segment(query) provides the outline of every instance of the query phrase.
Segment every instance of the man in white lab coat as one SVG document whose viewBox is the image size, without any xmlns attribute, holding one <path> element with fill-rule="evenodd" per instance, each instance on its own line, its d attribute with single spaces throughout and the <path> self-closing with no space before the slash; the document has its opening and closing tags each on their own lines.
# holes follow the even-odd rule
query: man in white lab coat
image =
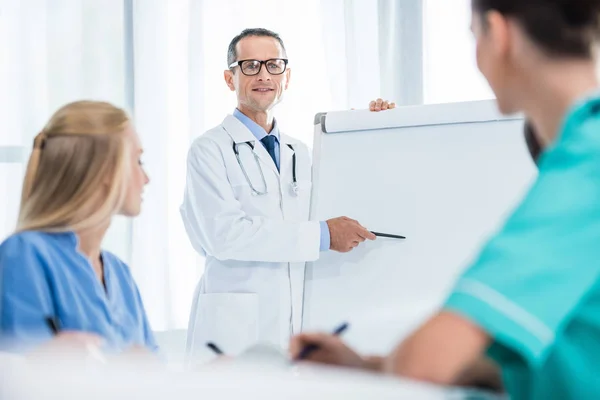
<svg viewBox="0 0 600 400">
<path fill-rule="evenodd" d="M 227 86 L 237 94 L 238 104 L 232 115 L 228 115 L 221 124 L 194 140 L 188 155 L 186 187 L 181 212 L 186 230 L 195 250 L 206 257 L 206 268 L 195 294 L 188 330 L 188 353 L 197 357 L 203 354 L 206 342 L 215 342 L 228 354 L 235 355 L 259 341 L 287 348 L 290 336 L 300 330 L 302 316 L 305 262 L 317 260 L 321 251 L 348 252 L 367 239 L 374 240 L 375 236 L 356 221 L 344 216 L 321 222 L 308 220 L 311 191 L 311 162 L 307 145 L 282 133 L 274 117 L 274 110 L 288 86 L 290 75 L 284 44 L 278 34 L 264 29 L 250 29 L 233 38 L 228 50 L 228 69 L 223 73 Z M 369 104 L 372 112 L 395 107 L 380 99 Z"/>
</svg>

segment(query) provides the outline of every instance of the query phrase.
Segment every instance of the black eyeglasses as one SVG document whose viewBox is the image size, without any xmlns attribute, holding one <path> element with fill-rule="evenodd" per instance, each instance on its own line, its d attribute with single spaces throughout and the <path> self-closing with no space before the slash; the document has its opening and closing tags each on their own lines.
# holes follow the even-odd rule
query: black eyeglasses
<svg viewBox="0 0 600 400">
<path fill-rule="evenodd" d="M 233 63 L 229 66 L 230 70 L 236 66 L 239 66 L 241 71 L 244 75 L 251 76 L 259 74 L 263 64 L 265 65 L 268 72 L 272 75 L 280 75 L 284 73 L 287 69 L 288 59 L 275 58 L 263 61 L 257 60 L 240 60 Z"/>
</svg>

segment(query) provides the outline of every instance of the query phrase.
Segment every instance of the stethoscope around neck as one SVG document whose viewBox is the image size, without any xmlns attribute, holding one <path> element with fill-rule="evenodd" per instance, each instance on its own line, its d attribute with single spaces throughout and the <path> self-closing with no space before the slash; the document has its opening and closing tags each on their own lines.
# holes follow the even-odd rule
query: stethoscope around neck
<svg viewBox="0 0 600 400">
<path fill-rule="evenodd" d="M 260 191 L 255 188 L 240 158 L 238 146 L 240 144 L 233 142 L 233 150 L 239 165 L 250 188 L 254 196 L 262 196 L 268 194 L 268 190 L 266 180 L 263 171 L 261 167 L 259 158 L 254 149 L 254 143 L 250 141 L 240 143 L 248 145 L 251 148 L 255 161 L 260 173 L 263 184 L 264 190 Z M 296 156 L 294 148 L 290 143 L 286 145 L 293 151 L 292 162 L 292 169 L 293 179 L 291 186 L 292 193 L 297 197 L 299 189 L 297 182 L 296 173 Z"/>
</svg>

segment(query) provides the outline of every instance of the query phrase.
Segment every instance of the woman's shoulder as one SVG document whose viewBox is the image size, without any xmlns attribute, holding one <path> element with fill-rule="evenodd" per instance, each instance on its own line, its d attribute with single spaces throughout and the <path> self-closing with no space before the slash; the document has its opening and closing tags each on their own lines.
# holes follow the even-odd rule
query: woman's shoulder
<svg viewBox="0 0 600 400">
<path fill-rule="evenodd" d="M 77 237 L 71 232 L 62 232 L 58 233 L 39 231 L 21 231 L 13 234 L 6 238 L 0 245 L 0 262 L 35 261 L 47 260 L 54 254 L 65 254 L 66 249 L 75 249 L 77 245 Z"/>
<path fill-rule="evenodd" d="M 38 249 L 43 246 L 46 247 L 50 239 L 49 235 L 47 233 L 39 231 L 24 231 L 20 232 L 14 233 L 6 238 L 0 245 L 0 254 L 19 252 Z"/>
<path fill-rule="evenodd" d="M 45 274 L 49 265 L 47 256 L 52 246 L 52 238 L 43 232 L 33 231 L 15 233 L 6 238 L 0 245 L 0 272 L 5 280 L 13 276 L 18 280 L 26 276 L 30 279 L 41 274 Z"/>
</svg>

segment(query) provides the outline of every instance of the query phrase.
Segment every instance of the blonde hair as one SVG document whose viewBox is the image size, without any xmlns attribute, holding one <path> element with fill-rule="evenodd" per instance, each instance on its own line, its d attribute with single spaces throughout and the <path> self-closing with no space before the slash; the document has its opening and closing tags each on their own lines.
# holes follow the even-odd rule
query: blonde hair
<svg viewBox="0 0 600 400">
<path fill-rule="evenodd" d="M 23 185 L 17 231 L 36 230 L 59 232 L 92 228 L 108 221 L 118 210 L 124 199 L 129 170 L 128 142 L 123 134 L 129 123 L 129 117 L 124 111 L 108 103 L 92 101 L 77 101 L 64 106 L 55 113 L 41 132 L 36 136 L 27 167 Z"/>
</svg>

